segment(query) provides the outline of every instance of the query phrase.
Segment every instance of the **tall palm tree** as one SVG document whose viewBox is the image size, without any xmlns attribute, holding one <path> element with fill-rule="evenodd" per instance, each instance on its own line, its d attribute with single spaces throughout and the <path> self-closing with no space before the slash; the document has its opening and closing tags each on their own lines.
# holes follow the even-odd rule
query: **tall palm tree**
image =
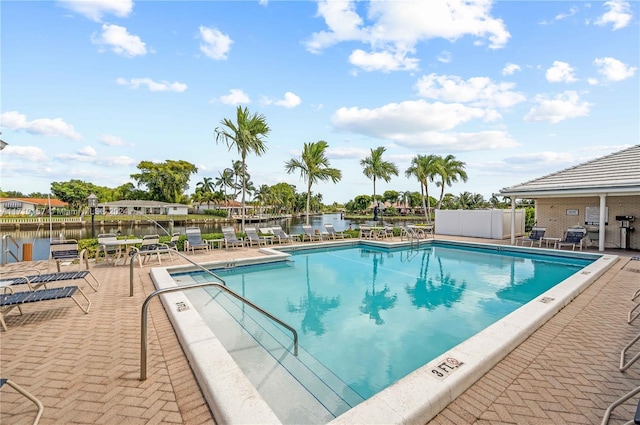
<svg viewBox="0 0 640 425">
<path fill-rule="evenodd" d="M 422 204 L 422 207 L 425 212 L 425 218 L 427 223 L 431 224 L 431 216 L 430 211 L 431 207 L 428 186 L 428 182 L 433 181 L 439 170 L 439 157 L 435 155 L 418 155 L 412 159 L 410 167 L 405 172 L 406 177 L 415 176 L 420 183 Z"/>
<path fill-rule="evenodd" d="M 386 182 L 390 181 L 392 175 L 398 176 L 398 169 L 395 164 L 389 161 L 384 161 L 382 158 L 383 153 L 386 151 L 386 147 L 379 147 L 375 149 L 371 148 L 371 155 L 361 160 L 360 165 L 365 168 L 363 170 L 364 175 L 373 181 L 373 196 L 374 204 L 376 201 L 376 179 L 382 179 Z"/>
<path fill-rule="evenodd" d="M 465 182 L 469 179 L 465 170 L 465 163 L 456 159 L 454 155 L 447 155 L 446 157 L 438 159 L 438 168 L 436 173 L 440 177 L 440 181 L 436 184 L 441 187 L 441 192 L 437 208 L 440 209 L 444 196 L 445 186 L 451 186 L 454 182 L 458 182 L 458 178 Z"/>
<path fill-rule="evenodd" d="M 267 150 L 264 139 L 270 131 L 265 118 L 262 114 L 255 114 L 251 115 L 246 107 L 237 106 L 236 121 L 235 123 L 228 119 L 221 120 L 222 128 L 215 128 L 216 138 L 216 143 L 224 141 L 230 150 L 234 145 L 241 157 L 242 167 L 243 172 L 241 180 L 242 180 L 242 231 L 245 227 L 245 196 L 246 180 L 244 171 L 246 171 L 246 157 L 248 153 L 254 153 L 259 157 Z"/>
<path fill-rule="evenodd" d="M 322 141 L 305 143 L 303 149 L 302 155 L 299 159 L 293 158 L 285 163 L 285 170 L 290 174 L 299 170 L 301 178 L 306 179 L 307 185 L 306 212 L 306 224 L 309 224 L 309 214 L 310 208 L 311 188 L 313 184 L 319 181 L 326 181 L 330 179 L 334 183 L 340 181 L 342 177 L 341 171 L 335 168 L 331 168 L 329 161 L 325 154 L 328 145 L 326 141 Z"/>
</svg>

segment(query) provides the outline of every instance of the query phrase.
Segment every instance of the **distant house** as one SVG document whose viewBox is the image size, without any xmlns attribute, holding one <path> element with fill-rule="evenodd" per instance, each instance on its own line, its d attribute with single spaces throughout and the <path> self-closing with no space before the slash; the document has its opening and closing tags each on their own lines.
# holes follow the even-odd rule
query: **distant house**
<svg viewBox="0 0 640 425">
<path fill-rule="evenodd" d="M 573 226 L 584 226 L 587 230 L 589 239 L 601 251 L 608 248 L 640 249 L 640 230 L 636 230 L 640 224 L 640 144 L 600 158 L 524 183 L 499 190 L 501 195 L 515 199 L 535 199 L 535 218 L 537 225 L 547 227 L 546 236 L 560 237 L 567 228 Z"/>
<path fill-rule="evenodd" d="M 0 215 L 23 215 L 34 216 L 41 215 L 48 211 L 50 205 L 52 210 L 57 209 L 63 209 L 68 208 L 68 203 L 56 199 L 40 198 L 0 198 Z"/>
<path fill-rule="evenodd" d="M 188 206 L 184 204 L 170 203 L 156 201 L 134 200 L 122 200 L 111 202 L 99 203 L 96 209 L 96 214 L 113 215 L 134 215 L 138 214 L 151 215 L 188 215 Z"/>
</svg>

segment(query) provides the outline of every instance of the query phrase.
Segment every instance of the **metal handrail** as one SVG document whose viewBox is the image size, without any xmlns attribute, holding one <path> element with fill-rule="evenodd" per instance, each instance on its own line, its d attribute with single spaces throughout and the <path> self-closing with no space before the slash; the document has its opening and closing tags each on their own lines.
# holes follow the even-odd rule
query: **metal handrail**
<svg viewBox="0 0 640 425">
<path fill-rule="evenodd" d="M 172 252 L 177 254 L 181 257 L 189 262 L 193 265 L 199 268 L 212 276 L 221 282 L 226 287 L 226 282 L 220 277 L 214 273 L 210 270 L 195 262 L 191 259 L 174 248 L 171 248 L 167 246 L 167 248 L 163 248 L 160 252 Z M 131 255 L 130 264 L 130 297 L 133 297 L 133 288 L 134 266 L 134 261 L 140 252 L 136 252 Z"/>
<path fill-rule="evenodd" d="M 189 289 L 207 286 L 215 286 L 226 292 L 244 303 L 248 305 L 277 323 L 291 331 L 293 335 L 294 351 L 294 356 L 298 356 L 298 335 L 295 329 L 283 321 L 240 295 L 225 286 L 215 282 L 202 282 L 192 284 L 160 289 L 153 292 L 146 298 L 142 306 L 141 313 L 141 367 L 140 380 L 143 381 L 147 379 L 147 336 L 148 308 L 150 301 L 157 295 Z"/>
<path fill-rule="evenodd" d="M 19 244 L 15 240 L 10 234 L 5 234 L 2 238 L 2 265 L 8 264 L 8 253 L 14 258 L 17 263 L 21 261 L 11 249 L 8 242 L 12 242 L 15 246 L 17 253 L 19 250 Z"/>
</svg>

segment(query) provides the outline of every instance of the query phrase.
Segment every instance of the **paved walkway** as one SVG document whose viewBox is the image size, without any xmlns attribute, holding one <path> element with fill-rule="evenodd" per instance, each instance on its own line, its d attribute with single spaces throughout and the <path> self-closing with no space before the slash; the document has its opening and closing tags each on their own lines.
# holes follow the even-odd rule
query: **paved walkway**
<svg viewBox="0 0 640 425">
<path fill-rule="evenodd" d="M 135 296 L 129 298 L 129 267 L 115 267 L 99 264 L 90 268 L 103 286 L 96 292 L 81 283 L 92 304 L 90 313 L 86 315 L 69 300 L 36 303 L 24 306 L 22 317 L 13 312 L 5 318 L 10 331 L 0 333 L 0 375 L 11 379 L 38 397 L 46 407 L 40 424 L 212 424 L 213 419 L 160 302 L 152 301 L 149 316 L 149 358 L 148 380 L 140 382 L 140 307 L 146 296 L 154 290 L 147 267 L 134 269 Z M 615 252 L 626 256 L 582 294 L 528 339 L 434 419 L 432 424 L 598 424 L 606 407 L 620 395 L 640 384 L 639 365 L 622 374 L 617 370 L 620 348 L 637 333 L 637 325 L 626 324 L 626 313 L 632 305 L 630 294 L 640 286 L 640 261 L 631 261 L 629 252 Z M 36 411 L 34 405 L 5 385 L 0 392 L 0 424 L 31 424 Z M 194 254 L 195 261 L 219 260 L 258 255 L 255 248 Z M 631 417 L 635 401 L 620 408 L 615 417 Z M 47 262 L 28 263 L 28 265 L 47 271 Z M 16 265 L 1 269 L 3 276 Z M 77 266 L 65 266 L 66 270 L 75 270 Z M 185 261 L 179 259 L 169 264 L 179 264 Z"/>
</svg>

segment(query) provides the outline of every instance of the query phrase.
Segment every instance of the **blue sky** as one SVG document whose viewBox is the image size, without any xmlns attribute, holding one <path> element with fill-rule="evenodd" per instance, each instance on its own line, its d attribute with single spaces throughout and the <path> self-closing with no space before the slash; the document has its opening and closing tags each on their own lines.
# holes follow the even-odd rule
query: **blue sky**
<svg viewBox="0 0 640 425">
<path fill-rule="evenodd" d="M 359 194 L 373 194 L 373 183 L 363 175 L 359 162 L 378 146 L 387 147 L 384 158 L 397 164 L 401 174 L 387 183 L 378 181 L 376 190 L 419 191 L 418 182 L 403 176 L 415 154 L 454 155 L 466 164 L 468 182 L 455 184 L 446 191 L 457 195 L 465 190 L 488 197 L 507 186 L 521 183 L 640 143 L 640 87 L 638 73 L 640 50 L 639 3 L 619 0 L 601 2 L 452 0 L 422 1 L 144 1 L 116 0 L 31 2 L 3 0 L 1 4 L 1 138 L 10 144 L 0 153 L 2 190 L 49 192 L 51 182 L 78 179 L 113 188 L 130 181 L 139 161 L 187 160 L 198 167 L 198 174 L 192 177 L 189 194 L 204 177 L 215 178 L 239 156 L 215 141 L 214 131 L 224 117 L 233 119 L 238 104 L 265 116 L 271 129 L 265 155 L 247 157 L 248 170 L 256 186 L 288 182 L 303 192 L 306 186 L 299 176 L 284 172 L 284 161 L 299 156 L 304 143 L 326 140 L 331 165 L 343 171 L 340 184 L 322 183 L 313 187 L 327 203 L 348 201 Z"/>
</svg>

